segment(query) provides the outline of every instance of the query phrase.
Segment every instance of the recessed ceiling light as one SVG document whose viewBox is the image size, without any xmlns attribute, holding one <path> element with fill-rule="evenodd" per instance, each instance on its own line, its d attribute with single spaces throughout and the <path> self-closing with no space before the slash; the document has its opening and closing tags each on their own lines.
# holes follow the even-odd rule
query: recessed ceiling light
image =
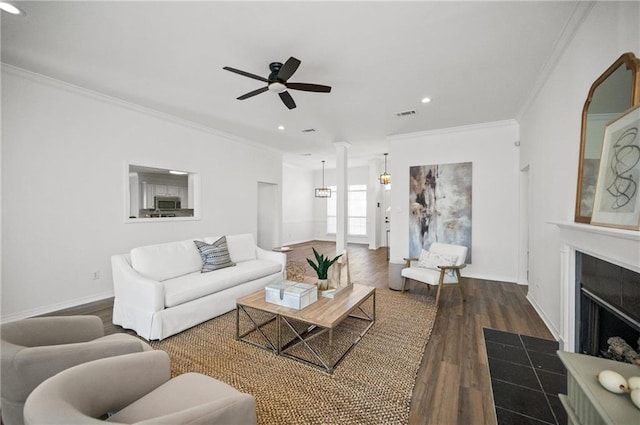
<svg viewBox="0 0 640 425">
<path fill-rule="evenodd" d="M 282 125 L 280 125 L 276 128 L 281 131 L 285 130 L 285 127 Z"/>
<path fill-rule="evenodd" d="M 7 2 L 0 2 L 0 10 L 2 10 L 13 15 L 26 15 L 26 13 L 22 10 L 12 4 L 11 4 Z"/>
<path fill-rule="evenodd" d="M 427 104 L 425 103 L 429 103 L 431 102 L 431 98 L 427 97 L 425 97 L 421 99 L 421 102 Z"/>
</svg>

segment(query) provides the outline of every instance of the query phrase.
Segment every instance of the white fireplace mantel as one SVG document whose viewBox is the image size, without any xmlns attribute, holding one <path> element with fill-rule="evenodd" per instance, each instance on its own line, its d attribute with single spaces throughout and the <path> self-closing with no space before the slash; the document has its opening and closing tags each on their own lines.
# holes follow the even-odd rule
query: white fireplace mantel
<svg viewBox="0 0 640 425">
<path fill-rule="evenodd" d="M 561 348 L 566 351 L 575 352 L 576 347 L 575 340 L 576 273 L 575 265 L 577 251 L 578 251 L 631 270 L 640 273 L 640 232 L 636 231 L 602 227 L 570 222 L 551 222 L 559 227 L 560 231 L 561 279 L 561 317 L 560 340 Z"/>
</svg>

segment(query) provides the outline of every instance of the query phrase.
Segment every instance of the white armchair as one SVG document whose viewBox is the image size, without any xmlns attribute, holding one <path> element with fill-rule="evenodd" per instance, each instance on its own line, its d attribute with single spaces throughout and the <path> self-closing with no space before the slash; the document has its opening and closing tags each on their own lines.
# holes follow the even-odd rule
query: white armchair
<svg viewBox="0 0 640 425">
<path fill-rule="evenodd" d="M 422 250 L 420 258 L 405 258 L 406 264 L 406 268 L 402 269 L 401 274 L 403 278 L 402 288 L 402 292 L 404 292 L 407 280 L 410 279 L 429 285 L 437 285 L 436 305 L 439 305 L 441 290 L 444 284 L 457 284 L 460 290 L 464 302 L 465 298 L 462 286 L 460 270 L 466 266 L 467 247 L 458 245 L 439 243 L 436 242 L 431 244 L 429 251 Z"/>
<path fill-rule="evenodd" d="M 31 392 L 43 381 L 61 371 L 76 365 L 101 358 L 151 350 L 150 346 L 136 337 L 123 333 L 104 336 L 103 320 L 96 316 L 55 316 L 25 319 L 4 324 L 0 327 L 1 333 L 1 368 L 2 380 L 1 385 L 2 421 L 4 425 L 23 425 L 23 410 L 25 401 Z"/>
<path fill-rule="evenodd" d="M 48 379 L 35 389 L 27 399 L 24 410 L 25 424 L 30 425 L 87 425 L 108 423 L 124 425 L 131 424 L 211 425 L 215 424 L 234 425 L 247 425 L 256 424 L 256 401 L 252 395 L 243 393 L 217 379 L 198 373 L 187 373 L 171 378 L 170 359 L 165 351 L 155 350 L 102 359 L 82 364 L 66 370 Z"/>
</svg>

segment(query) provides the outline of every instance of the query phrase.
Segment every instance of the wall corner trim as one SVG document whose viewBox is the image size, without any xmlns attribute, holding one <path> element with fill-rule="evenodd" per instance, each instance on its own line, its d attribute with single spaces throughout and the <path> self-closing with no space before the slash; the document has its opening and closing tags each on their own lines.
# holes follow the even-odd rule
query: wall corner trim
<svg viewBox="0 0 640 425">
<path fill-rule="evenodd" d="M 484 123 L 445 128 L 425 131 L 387 136 L 386 140 L 390 142 L 408 139 L 412 139 L 425 136 L 429 136 L 453 133 L 471 132 L 485 129 L 489 129 L 501 127 L 515 126 L 519 126 L 519 123 L 514 119 L 510 119 L 506 120 L 494 121 Z"/>
<path fill-rule="evenodd" d="M 574 5 L 574 9 L 558 37 L 552 51 L 543 66 L 536 81 L 533 85 L 527 97 L 516 115 L 516 119 L 520 121 L 525 114 L 534 102 L 540 92 L 570 44 L 573 40 L 577 32 L 589 14 L 596 3 L 595 1 L 579 1 Z"/>
</svg>

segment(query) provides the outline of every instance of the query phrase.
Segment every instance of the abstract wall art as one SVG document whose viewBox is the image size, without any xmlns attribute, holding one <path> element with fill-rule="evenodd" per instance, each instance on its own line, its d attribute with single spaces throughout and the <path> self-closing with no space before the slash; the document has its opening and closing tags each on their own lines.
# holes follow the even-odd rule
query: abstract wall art
<svg viewBox="0 0 640 425">
<path fill-rule="evenodd" d="M 472 162 L 415 166 L 410 167 L 410 183 L 409 256 L 415 258 L 419 257 L 422 249 L 428 250 L 432 242 L 447 243 L 468 246 L 467 264 L 471 264 L 472 254 L 471 246 L 472 230 Z"/>
<path fill-rule="evenodd" d="M 593 214 L 591 220 L 591 224 L 636 230 L 640 229 L 640 106 L 636 106 L 623 113 L 620 117 L 612 121 L 605 127 L 603 147 L 595 195 Z"/>
</svg>

